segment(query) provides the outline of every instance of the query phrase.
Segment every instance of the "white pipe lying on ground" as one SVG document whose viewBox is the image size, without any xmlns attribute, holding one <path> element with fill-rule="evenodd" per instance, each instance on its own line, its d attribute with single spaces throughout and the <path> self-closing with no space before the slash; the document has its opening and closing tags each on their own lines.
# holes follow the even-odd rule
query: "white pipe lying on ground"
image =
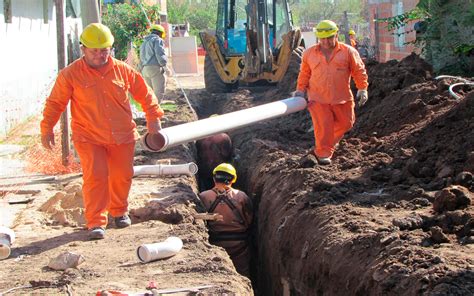
<svg viewBox="0 0 474 296">
<path fill-rule="evenodd" d="M 156 165 L 148 165 L 134 166 L 134 176 L 147 175 L 159 175 L 157 176 L 166 175 L 188 175 L 190 176 L 196 174 L 198 170 L 198 166 L 195 163 L 191 162 L 190 163 L 175 165 L 164 165 L 160 164 Z"/>
<path fill-rule="evenodd" d="M 11 253 L 11 245 L 15 240 L 15 234 L 13 230 L 4 226 L 0 226 L 0 261 L 9 257 Z"/>
<path fill-rule="evenodd" d="M 305 109 L 307 104 L 305 99 L 300 97 L 292 97 L 287 99 L 258 106 L 234 112 L 221 115 L 183 124 L 162 129 L 157 135 L 146 134 L 142 138 L 142 145 L 147 149 L 154 152 L 162 151 L 168 148 L 192 141 L 201 139 L 218 133 L 225 132 L 246 126 L 261 121 L 279 117 L 300 111 Z"/>
<path fill-rule="evenodd" d="M 459 83 L 456 83 L 449 86 L 449 93 L 456 99 L 458 100 L 462 97 L 460 96 L 454 92 L 453 88 L 462 85 L 467 85 L 474 86 L 474 82 L 469 83 L 467 82 L 463 82 Z"/>
<path fill-rule="evenodd" d="M 170 257 L 176 255 L 182 248 L 183 244 L 182 240 L 178 237 L 169 237 L 163 242 L 151 244 L 144 244 L 138 247 L 137 252 L 138 259 L 143 263 L 146 263 L 152 261 Z"/>
</svg>

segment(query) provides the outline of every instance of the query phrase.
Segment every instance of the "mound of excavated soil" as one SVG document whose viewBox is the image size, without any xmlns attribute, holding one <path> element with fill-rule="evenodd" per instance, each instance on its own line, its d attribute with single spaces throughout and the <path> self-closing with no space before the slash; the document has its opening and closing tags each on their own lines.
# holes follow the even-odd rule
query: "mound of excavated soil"
<svg viewBox="0 0 474 296">
<path fill-rule="evenodd" d="M 314 143 L 310 119 L 306 111 L 248 127 L 231 133 L 233 141 L 240 154 L 238 186 L 254 197 L 258 212 L 254 236 L 257 249 L 258 266 L 254 272 L 258 283 L 258 292 L 267 295 L 347 295 L 351 294 L 372 295 L 418 294 L 465 295 L 474 293 L 473 214 L 472 198 L 474 165 L 474 90 L 463 90 L 463 99 L 457 100 L 450 96 L 447 90 L 450 80 L 433 80 L 430 66 L 416 55 L 412 55 L 399 62 L 369 65 L 369 102 L 357 111 L 357 123 L 341 142 L 331 166 L 320 167 L 306 154 Z M 223 113 L 289 96 L 272 90 L 258 93 L 240 90 L 224 104 Z M 434 212 L 433 204 L 437 199 L 440 206 Z M 440 194 L 443 189 L 449 193 Z"/>
<path fill-rule="evenodd" d="M 63 191 L 60 191 L 46 201 L 38 210 L 48 214 L 52 224 L 58 224 L 64 226 L 69 226 L 76 227 L 85 225 L 83 200 L 82 195 L 82 184 L 78 182 L 77 183 L 73 183 L 66 186 Z"/>
</svg>

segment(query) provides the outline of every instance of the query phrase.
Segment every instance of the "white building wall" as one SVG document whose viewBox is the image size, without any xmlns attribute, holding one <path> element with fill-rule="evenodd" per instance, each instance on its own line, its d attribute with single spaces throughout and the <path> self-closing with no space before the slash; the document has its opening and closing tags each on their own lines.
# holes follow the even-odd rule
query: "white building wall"
<svg viewBox="0 0 474 296">
<path fill-rule="evenodd" d="M 52 0 L 48 0 L 47 24 L 44 23 L 43 12 L 43 0 L 14 0 L 12 4 L 12 23 L 5 23 L 4 8 L 4 1 L 0 1 L 0 64 L 2 69 L 0 73 L 0 138 L 4 137 L 15 125 L 25 121 L 33 115 L 39 114 L 47 95 L 57 74 L 57 57 L 55 13 L 55 8 Z"/>
</svg>

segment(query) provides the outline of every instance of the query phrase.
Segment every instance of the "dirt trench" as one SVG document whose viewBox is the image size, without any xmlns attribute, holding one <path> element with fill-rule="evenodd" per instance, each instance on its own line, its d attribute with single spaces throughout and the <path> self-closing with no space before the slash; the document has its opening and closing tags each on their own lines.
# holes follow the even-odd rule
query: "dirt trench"
<svg viewBox="0 0 474 296">
<path fill-rule="evenodd" d="M 458 90 L 464 97 L 458 101 L 448 94 L 447 88 L 454 80 L 446 79 L 434 80 L 430 66 L 416 55 L 412 55 L 401 61 L 368 65 L 369 81 L 369 101 L 365 107 L 356 110 L 358 118 L 353 129 L 341 142 L 331 166 L 320 167 L 308 152 L 313 147 L 313 135 L 310 117 L 305 111 L 230 132 L 238 156 L 235 164 L 240 175 L 236 186 L 246 192 L 253 198 L 257 208 L 253 236 L 255 251 L 253 259 L 253 281 L 256 295 L 466 295 L 474 293 L 473 171 L 474 167 L 474 92 L 467 88 Z M 217 96 L 209 95 L 197 105 L 198 113 L 207 115 L 205 105 L 212 106 L 212 113 L 226 113 L 285 98 L 290 95 L 274 89 L 240 89 L 231 94 Z"/>
</svg>

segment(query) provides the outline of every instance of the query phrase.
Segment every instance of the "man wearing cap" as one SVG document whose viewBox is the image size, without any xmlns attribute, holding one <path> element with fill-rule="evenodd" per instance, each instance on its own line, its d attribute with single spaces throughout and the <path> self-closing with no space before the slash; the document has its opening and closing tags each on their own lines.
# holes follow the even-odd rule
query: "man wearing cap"
<svg viewBox="0 0 474 296">
<path fill-rule="evenodd" d="M 358 45 L 356 37 L 356 34 L 354 30 L 352 29 L 350 29 L 348 34 L 349 34 L 350 41 L 350 45 L 355 48 L 358 49 Z"/>
<path fill-rule="evenodd" d="M 362 106 L 368 101 L 368 78 L 366 73 L 365 66 L 356 49 L 351 46 L 338 42 L 338 26 L 330 20 L 323 20 L 316 27 L 316 35 L 319 39 L 319 43 L 307 49 L 303 54 L 300 71 L 297 82 L 297 89 L 292 95 L 296 97 L 303 97 L 307 95 L 309 111 L 313 122 L 315 141 L 314 153 L 320 165 L 329 165 L 336 146 L 346 132 L 351 129 L 355 121 L 354 98 L 350 88 L 350 78 L 354 79 L 358 91 L 356 96 L 358 100 L 358 105 Z"/>
<path fill-rule="evenodd" d="M 166 55 L 164 46 L 165 30 L 163 26 L 155 24 L 153 24 L 150 29 L 150 34 L 145 37 L 140 49 L 140 60 L 142 67 L 142 74 L 148 84 L 152 87 L 159 102 L 162 100 L 164 95 L 166 82 L 167 62 L 168 60 Z"/>
<path fill-rule="evenodd" d="M 92 23 L 85 28 L 80 36 L 82 57 L 60 71 L 51 93 L 46 102 L 41 123 L 41 138 L 44 148 L 51 149 L 55 145 L 53 129 L 69 102 L 71 102 L 71 117 L 72 139 L 80 160 L 83 173 L 83 197 L 87 227 L 91 239 L 104 239 L 109 214 L 113 217 L 117 229 L 132 225 L 128 214 L 128 197 L 133 175 L 134 142 L 139 138 L 132 116 L 128 93 L 132 94 L 134 99 L 140 103 L 146 115 L 148 133 L 156 135 L 161 128 L 160 119 L 163 113 L 152 90 L 148 87 L 141 75 L 125 63 L 111 57 L 111 48 L 114 38 L 109 28 L 99 23 Z"/>
<path fill-rule="evenodd" d="M 214 244 L 222 247 L 226 250 L 234 264 L 238 272 L 246 276 L 250 276 L 250 253 L 249 240 L 250 228 L 253 218 L 253 204 L 251 199 L 242 191 L 232 188 L 237 179 L 237 173 L 235 168 L 229 163 L 222 163 L 215 167 L 212 173 L 214 184 L 213 188 L 200 193 L 199 197 L 208 213 L 216 214 L 218 219 L 208 221 L 209 235 L 209 241 Z"/>
</svg>

